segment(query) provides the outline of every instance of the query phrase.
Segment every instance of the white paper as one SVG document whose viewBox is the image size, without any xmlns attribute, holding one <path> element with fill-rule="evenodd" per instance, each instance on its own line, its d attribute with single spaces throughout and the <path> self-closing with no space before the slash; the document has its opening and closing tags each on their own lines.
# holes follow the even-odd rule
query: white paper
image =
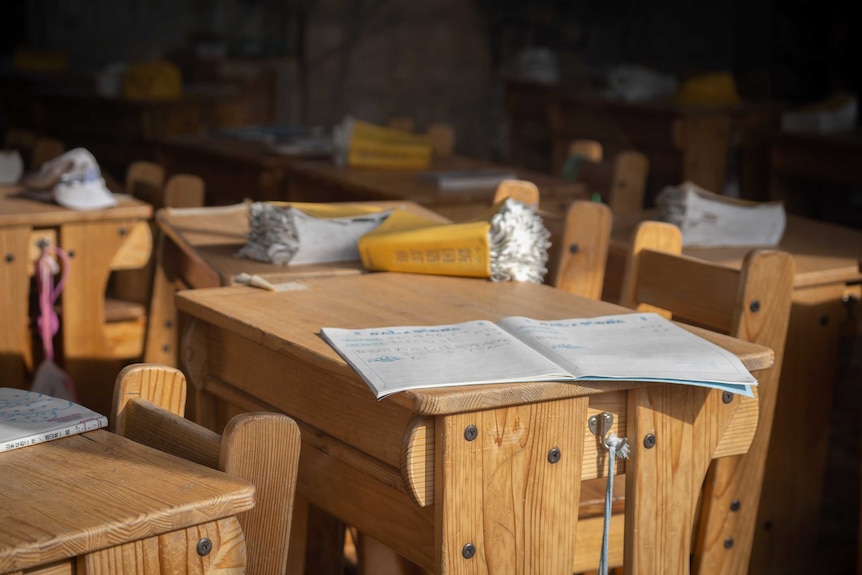
<svg viewBox="0 0 862 575">
<path fill-rule="evenodd" d="M 751 396 L 750 386 L 758 384 L 735 355 L 689 332 L 656 314 L 648 313 L 572 319 L 556 321 L 540 321 L 517 317 L 504 318 L 498 324 L 481 320 L 441 326 L 405 326 L 358 329 L 322 328 L 321 335 L 363 378 L 378 398 L 402 390 L 476 384 L 541 381 L 611 380 L 663 382 L 711 387 Z"/>
</svg>

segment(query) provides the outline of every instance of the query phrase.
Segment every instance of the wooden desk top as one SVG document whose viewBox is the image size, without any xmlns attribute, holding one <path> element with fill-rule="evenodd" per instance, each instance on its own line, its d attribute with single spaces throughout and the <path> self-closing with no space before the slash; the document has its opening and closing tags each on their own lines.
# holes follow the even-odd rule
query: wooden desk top
<svg viewBox="0 0 862 575">
<path fill-rule="evenodd" d="M 235 515 L 254 506 L 254 486 L 247 482 L 152 449 L 104 430 L 98 430 L 0 454 L 0 475 L 3 479 L 3 488 L 0 492 L 0 572 L 21 570 L 144 538 Z"/>
<path fill-rule="evenodd" d="M 359 275 L 302 280 L 308 289 L 288 292 L 263 292 L 254 288 L 238 287 L 183 291 L 177 294 L 177 309 L 280 352 L 287 351 L 297 359 L 333 373 L 347 384 L 361 387 L 373 399 L 360 377 L 318 334 L 322 327 L 355 327 L 446 324 L 478 319 L 498 320 L 508 315 L 521 315 L 546 320 L 577 317 L 590 317 L 632 311 L 616 305 L 580 297 L 548 286 L 526 283 L 493 283 L 487 280 L 413 274 L 372 273 Z M 419 390 L 394 394 L 381 401 L 392 401 L 420 414 L 442 414 L 586 395 L 627 388 L 642 384 L 585 382 L 581 383 L 540 382 L 534 383 L 469 386 Z M 768 368 L 773 362 L 773 352 L 764 347 L 694 328 L 687 328 L 737 354 L 750 371 Z"/>
<path fill-rule="evenodd" d="M 281 266 L 245 258 L 238 258 L 234 256 L 246 242 L 246 235 L 249 229 L 248 210 L 244 203 L 231 206 L 182 209 L 168 208 L 156 211 L 156 221 L 165 234 L 189 257 L 196 259 L 203 265 L 199 268 L 194 287 L 214 287 L 220 285 L 231 285 L 235 276 L 242 272 L 259 275 L 274 283 L 278 283 L 303 277 L 360 273 L 364 269 L 360 261 L 290 266 Z M 363 206 L 373 205 L 385 209 L 401 208 L 444 223 L 448 220 L 413 202 L 359 202 Z"/>
<path fill-rule="evenodd" d="M 788 215 L 785 233 L 779 245 L 774 248 L 786 251 L 794 257 L 796 270 L 794 286 L 798 288 L 833 283 L 848 283 L 862 281 L 862 272 L 859 268 L 858 262 L 862 252 L 862 230 L 855 229 L 792 215 Z M 741 267 L 742 260 L 753 247 L 729 247 L 699 248 L 689 247 L 684 250 L 684 254 L 737 268 Z M 615 218 L 611 248 L 624 249 L 638 221 L 650 216 L 655 212 L 645 212 L 631 219 Z"/>
<path fill-rule="evenodd" d="M 38 226 L 47 226 L 94 221 L 105 221 L 127 219 L 149 219 L 152 215 L 152 206 L 146 203 L 125 195 L 118 195 L 119 204 L 112 208 L 85 211 L 69 209 L 54 203 L 34 200 L 22 195 L 22 188 L 18 186 L 0 186 L 0 226 L 15 226 L 19 225 Z"/>
<path fill-rule="evenodd" d="M 214 159 L 218 159 L 243 162 L 257 165 L 263 168 L 271 167 L 276 168 L 284 166 L 291 162 L 299 161 L 300 157 L 292 155 L 277 153 L 266 143 L 229 137 L 200 134 L 183 134 L 163 137 L 158 140 L 159 149 L 163 153 L 189 153 L 208 156 Z"/>
<path fill-rule="evenodd" d="M 433 180 L 419 177 L 423 172 L 436 171 L 461 171 L 493 168 L 514 172 L 518 178 L 535 183 L 543 196 L 551 196 L 574 191 L 586 200 L 588 194 L 584 185 L 546 174 L 471 158 L 454 156 L 440 160 L 435 160 L 427 170 L 397 170 L 363 169 L 338 166 L 328 160 L 307 160 L 291 162 L 287 168 L 290 175 L 299 175 L 309 179 L 337 185 L 356 194 L 378 198 L 405 199 L 425 205 L 448 203 L 484 201 L 488 202 L 494 188 L 445 191 L 439 190 Z"/>
</svg>

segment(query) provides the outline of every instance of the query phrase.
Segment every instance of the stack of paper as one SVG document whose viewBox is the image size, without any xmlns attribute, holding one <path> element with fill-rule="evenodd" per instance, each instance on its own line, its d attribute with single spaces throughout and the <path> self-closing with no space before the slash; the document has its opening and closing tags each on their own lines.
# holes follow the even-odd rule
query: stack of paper
<svg viewBox="0 0 862 575">
<path fill-rule="evenodd" d="M 439 190 L 446 191 L 454 191 L 474 189 L 494 189 L 505 180 L 519 178 L 513 171 L 491 168 L 474 170 L 425 172 L 419 175 L 419 179 L 426 179 L 435 182 Z"/>
<path fill-rule="evenodd" d="M 768 202 L 760 203 L 740 200 L 716 194 L 703 189 L 690 182 L 675 187 L 666 187 L 656 198 L 660 219 L 675 224 L 682 230 L 683 246 L 773 246 L 779 243 L 783 235 L 787 219 L 781 202 Z"/>
<path fill-rule="evenodd" d="M 342 261 L 356 261 L 360 259 L 356 244 L 359 237 L 377 228 L 390 214 L 391 210 L 362 206 L 341 206 L 321 204 L 268 202 L 254 202 L 249 207 L 249 223 L 248 242 L 236 255 L 279 265 L 318 263 Z"/>
</svg>

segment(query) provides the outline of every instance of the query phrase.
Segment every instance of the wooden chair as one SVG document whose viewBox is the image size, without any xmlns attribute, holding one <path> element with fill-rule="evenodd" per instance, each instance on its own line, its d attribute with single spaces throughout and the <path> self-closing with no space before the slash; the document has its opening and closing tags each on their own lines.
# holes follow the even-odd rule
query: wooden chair
<svg viewBox="0 0 862 575">
<path fill-rule="evenodd" d="M 600 202 L 574 201 L 567 211 L 561 239 L 559 243 L 556 271 L 551 283 L 557 288 L 593 299 L 600 299 L 603 283 L 612 223 L 612 210 Z"/>
<path fill-rule="evenodd" d="M 31 159 L 30 163 L 31 169 L 38 169 L 46 162 L 58 157 L 63 154 L 66 150 L 65 144 L 61 140 L 52 138 L 42 137 L 38 137 L 35 142 L 32 151 Z"/>
<path fill-rule="evenodd" d="M 454 130 L 450 125 L 442 123 L 433 123 L 428 126 L 427 131 L 433 149 L 434 157 L 438 159 L 447 158 L 453 155 L 454 151 L 455 134 Z"/>
<path fill-rule="evenodd" d="M 615 155 L 612 160 L 605 159 L 602 144 L 593 140 L 574 140 L 569 147 L 567 159 L 562 169 L 562 177 L 584 182 L 591 191 L 597 192 L 605 203 L 610 206 L 614 214 L 625 214 L 642 210 L 645 199 L 646 183 L 649 171 L 649 163 L 645 154 L 632 150 L 625 150 Z"/>
<path fill-rule="evenodd" d="M 296 423 L 286 415 L 260 412 L 236 415 L 229 421 L 221 436 L 183 417 L 186 397 L 186 379 L 179 370 L 158 365 L 136 364 L 125 367 L 118 375 L 113 396 L 112 425 L 116 433 L 163 451 L 227 473 L 249 481 L 255 485 L 256 501 L 254 509 L 238 516 L 245 538 L 249 573 L 260 575 L 284 575 L 286 568 L 300 448 L 300 432 Z"/>
<path fill-rule="evenodd" d="M 136 187 L 143 184 L 154 188 L 161 189 L 165 181 L 165 173 L 163 167 L 157 163 L 141 160 L 131 162 L 126 173 L 125 183 L 126 193 L 136 197 Z"/>
<path fill-rule="evenodd" d="M 160 298 L 173 296 L 173 288 L 168 295 L 161 283 L 164 279 L 156 263 L 162 242 L 158 229 L 150 225 L 155 248 L 146 264 L 140 268 L 113 273 L 109 295 L 106 299 L 106 312 L 109 323 L 133 322 L 140 327 L 128 335 L 129 342 L 133 344 L 134 354 L 129 357 L 176 366 L 176 347 L 163 340 L 165 330 L 173 334 L 176 318 L 171 314 L 166 314 L 164 310 L 174 308 L 164 305 Z M 173 174 L 163 186 L 155 184 L 163 173 L 160 166 L 147 162 L 135 162 L 128 171 L 133 177 L 127 179 L 127 186 L 133 190 L 136 197 L 151 204 L 156 209 L 167 207 L 199 207 L 204 205 L 205 185 L 203 179 L 195 175 L 185 174 Z"/>
<path fill-rule="evenodd" d="M 642 222 L 636 230 L 631 245 L 622 292 L 621 304 L 642 311 L 653 311 L 680 321 L 721 332 L 769 347 L 775 351 L 775 365 L 761 376 L 756 392 L 758 398 L 759 426 L 747 455 L 719 459 L 713 462 L 704 484 L 701 507 L 693 545 L 693 572 L 707 574 L 747 572 L 774 409 L 789 317 L 795 265 L 791 256 L 781 251 L 758 249 L 748 253 L 740 271 L 680 254 L 683 241 L 679 229 L 668 223 Z M 589 518 L 604 501 L 604 484 L 582 482 L 581 517 Z M 622 521 L 612 522 L 610 566 L 620 566 L 623 560 Z M 614 514 L 621 513 L 624 505 L 623 480 L 615 484 Z M 593 554 L 597 562 L 600 550 L 587 546 L 578 553 Z M 740 398 L 749 405 L 755 405 L 750 399 Z"/>
<path fill-rule="evenodd" d="M 505 180 L 498 185 L 493 198 L 492 205 L 496 205 L 507 198 L 511 198 L 523 203 L 528 206 L 534 206 L 538 207 L 540 198 L 538 188 L 534 183 L 524 180 Z"/>
</svg>

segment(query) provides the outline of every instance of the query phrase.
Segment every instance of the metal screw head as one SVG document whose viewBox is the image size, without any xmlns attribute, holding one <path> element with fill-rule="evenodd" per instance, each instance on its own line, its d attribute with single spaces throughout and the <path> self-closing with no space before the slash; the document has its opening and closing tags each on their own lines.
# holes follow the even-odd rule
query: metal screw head
<svg viewBox="0 0 862 575">
<path fill-rule="evenodd" d="M 579 245 L 574 243 L 569 245 L 569 253 L 574 254 L 578 252 L 579 250 Z"/>
<path fill-rule="evenodd" d="M 734 546 L 734 541 L 732 537 L 727 537 L 724 541 L 724 548 L 726 549 L 730 549 Z"/>
<path fill-rule="evenodd" d="M 167 352 L 170 351 L 170 345 L 168 344 L 163 344 L 162 349 L 163 352 Z"/>
<path fill-rule="evenodd" d="M 478 431 L 475 425 L 471 424 L 465 428 L 464 432 L 464 436 L 467 441 L 471 441 L 475 440 L 478 435 Z"/>
<path fill-rule="evenodd" d="M 5 256 L 5 261 L 8 263 L 10 263 L 14 261 L 15 259 L 15 257 L 13 253 L 7 253 Z"/>
<path fill-rule="evenodd" d="M 472 558 L 475 554 L 475 547 L 472 543 L 468 543 L 463 546 L 462 551 L 462 556 L 466 559 Z"/>
<path fill-rule="evenodd" d="M 656 443 L 656 438 L 654 434 L 650 433 L 645 436 L 643 440 L 643 444 L 645 448 L 650 449 L 654 447 Z"/>
<path fill-rule="evenodd" d="M 723 403 L 728 404 L 732 402 L 733 400 L 733 396 L 734 394 L 728 391 L 724 391 L 722 394 L 722 399 Z"/>
<path fill-rule="evenodd" d="M 165 320 L 165 327 L 167 328 L 171 328 L 173 327 L 173 323 L 171 320 L 167 320 L 166 322 Z"/>
<path fill-rule="evenodd" d="M 70 258 L 74 258 L 76 254 L 76 252 L 74 249 L 70 249 L 67 253 Z"/>
<path fill-rule="evenodd" d="M 759 301 L 760 300 L 754 300 L 750 303 L 749 307 L 751 311 L 757 313 L 760 309 L 761 305 Z"/>
<path fill-rule="evenodd" d="M 121 237 L 126 235 L 127 234 L 127 230 L 126 227 L 121 227 L 118 229 L 118 233 Z"/>
<path fill-rule="evenodd" d="M 821 326 L 825 326 L 828 325 L 829 321 L 829 317 L 826 315 L 824 315 L 820 317 L 819 322 Z"/>
<path fill-rule="evenodd" d="M 741 505 L 740 501 L 737 499 L 733 499 L 730 505 L 730 511 L 735 512 L 739 510 Z"/>
<path fill-rule="evenodd" d="M 198 541 L 196 549 L 197 553 L 201 556 L 206 556 L 212 551 L 213 545 L 210 539 L 206 538 L 203 538 Z"/>
<path fill-rule="evenodd" d="M 550 449 L 547 456 L 549 463 L 554 464 L 560 460 L 561 454 L 560 450 L 556 446 L 555 448 Z"/>
</svg>

